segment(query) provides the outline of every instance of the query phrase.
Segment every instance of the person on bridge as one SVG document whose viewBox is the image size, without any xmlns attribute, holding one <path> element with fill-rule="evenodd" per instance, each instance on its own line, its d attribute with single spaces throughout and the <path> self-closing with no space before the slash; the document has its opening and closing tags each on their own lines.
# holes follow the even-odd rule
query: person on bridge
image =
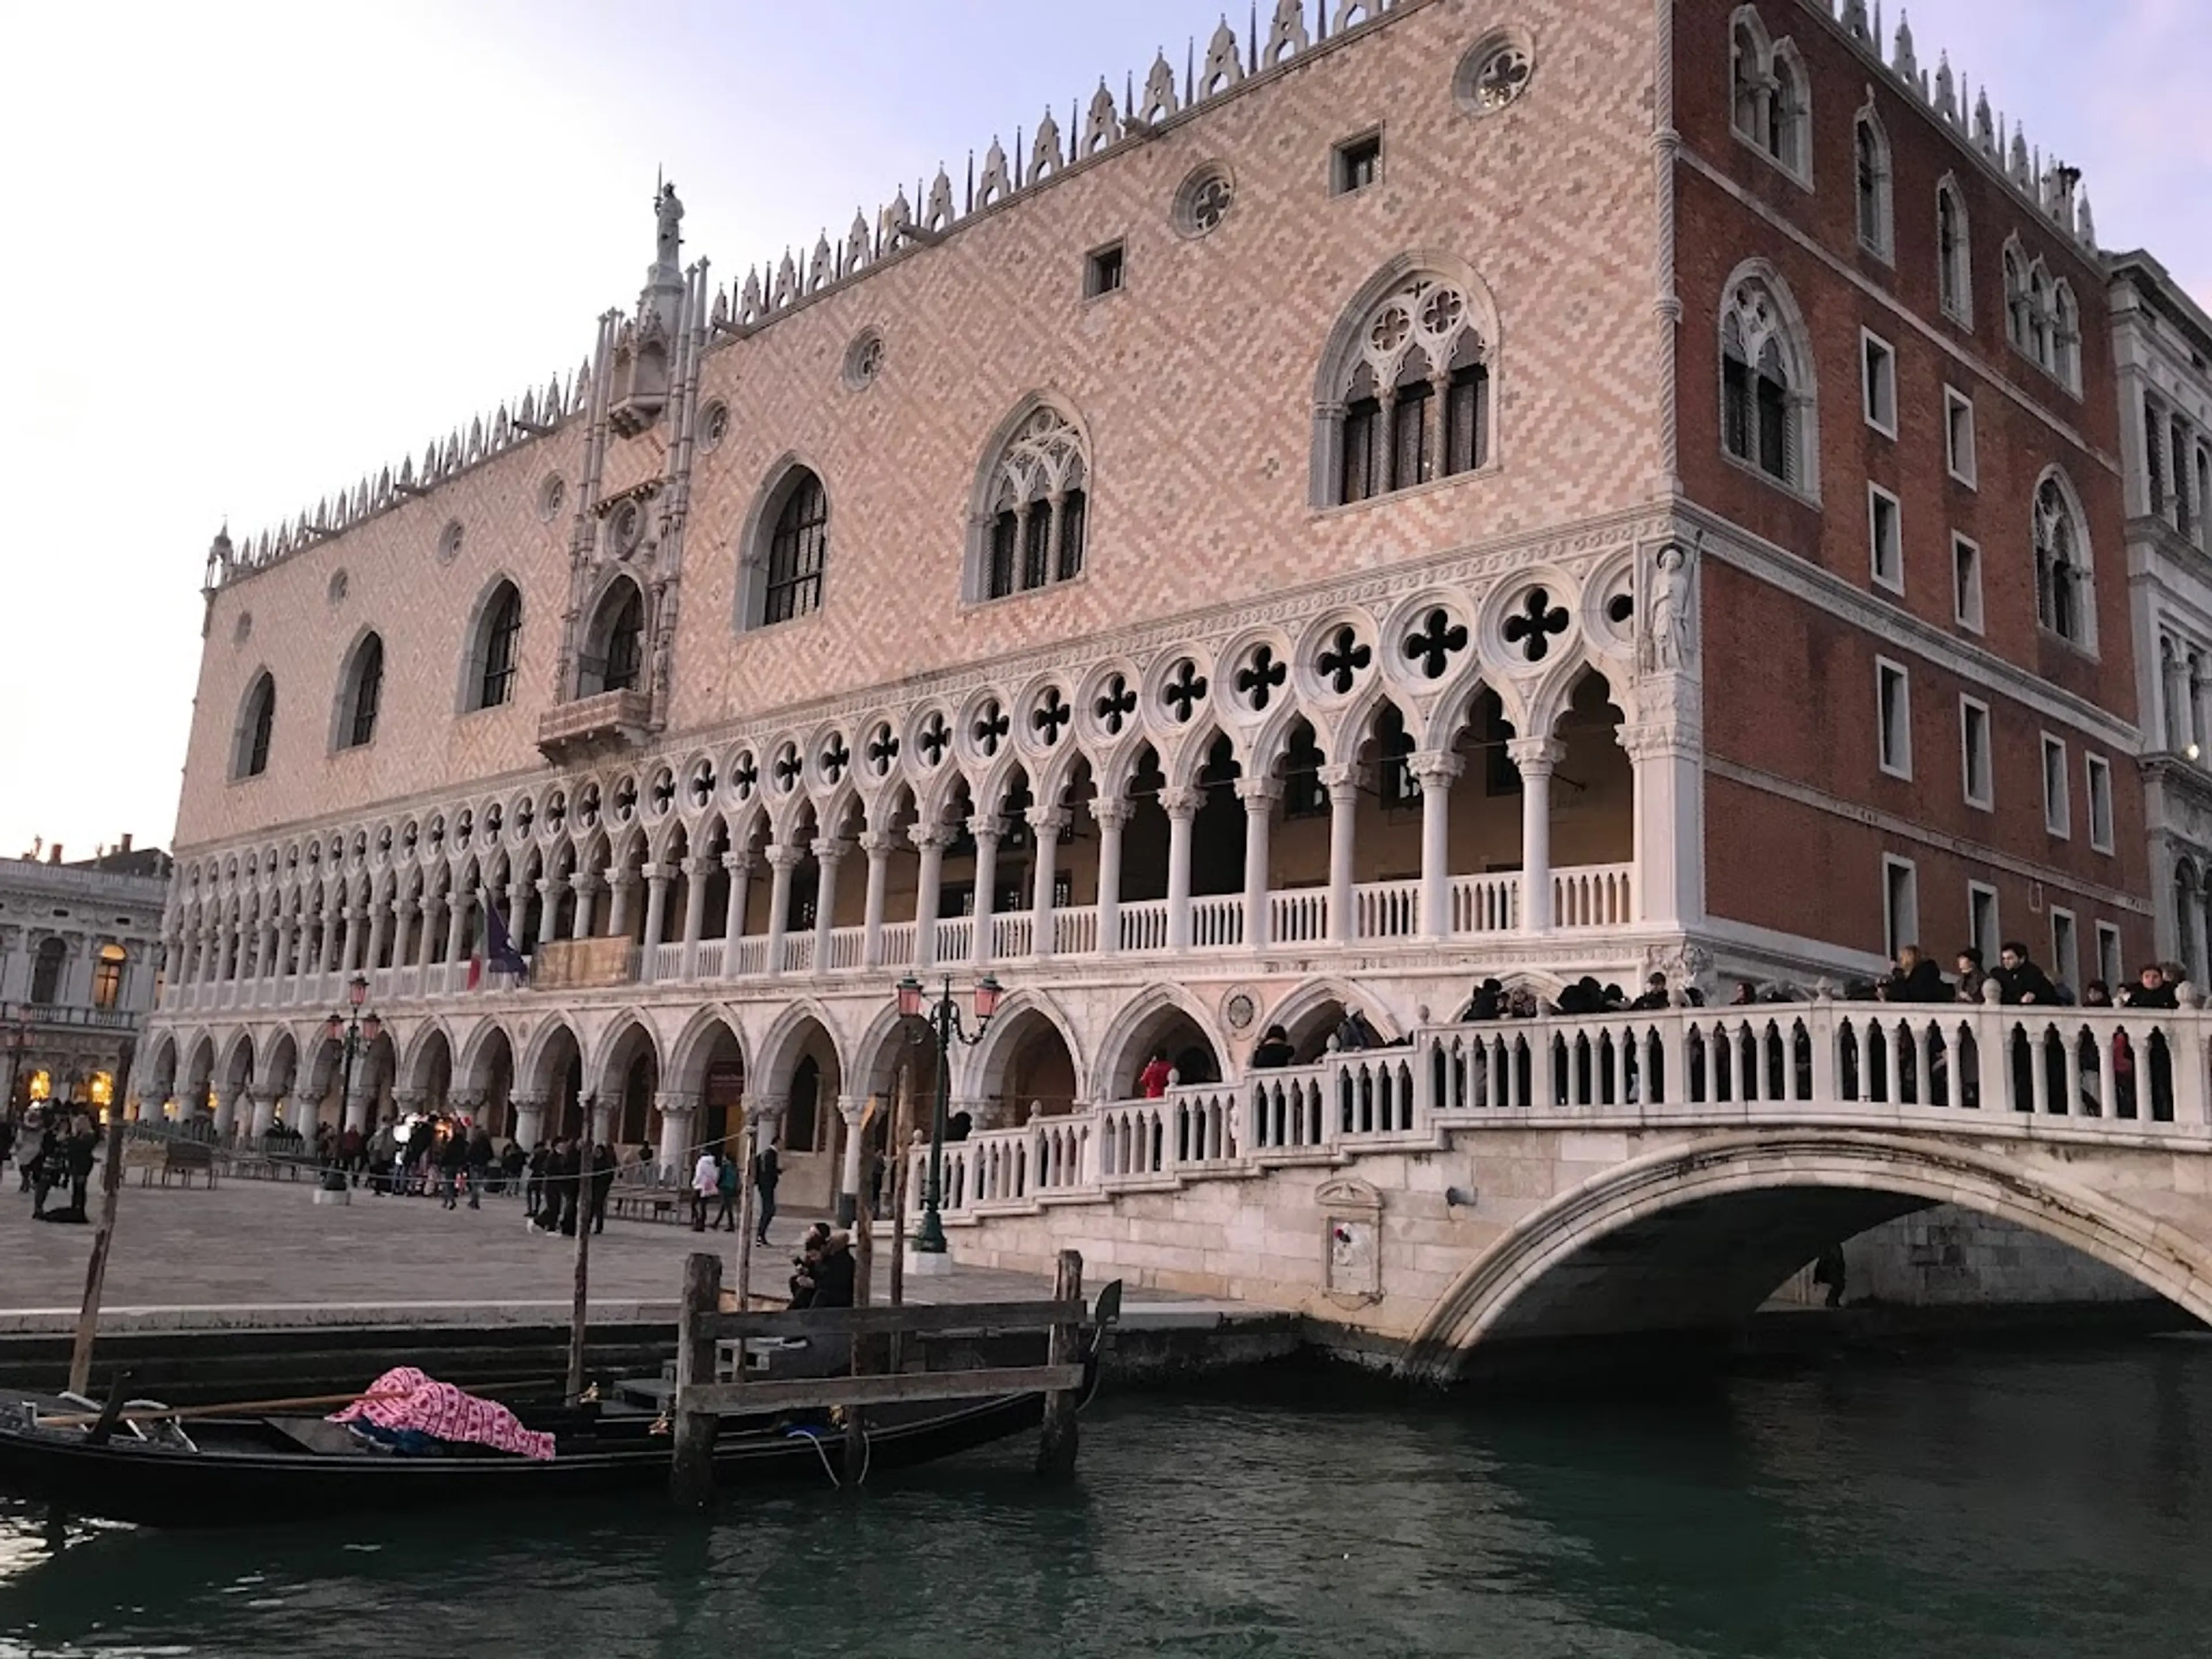
<svg viewBox="0 0 2212 1659">
<path fill-rule="evenodd" d="M 1881 1000 L 1890 1002 L 1925 1003 L 1952 1001 L 1953 989 L 1933 959 L 1924 955 L 1917 945 L 1906 945 L 1899 949 L 1891 973 L 1879 988 Z"/>
<path fill-rule="evenodd" d="M 1645 990 L 1629 1005 L 1632 1012 L 1650 1012 L 1663 1011 L 1671 1005 L 1667 981 L 1664 973 L 1654 972 L 1648 976 Z"/>
<path fill-rule="evenodd" d="M 2157 1010 L 2177 1010 L 2180 1007 L 2177 987 L 2167 981 L 2163 968 L 2157 963 L 2149 963 L 2140 969 L 2136 984 L 2126 989 L 2124 1005 L 2129 1007 Z"/>
<path fill-rule="evenodd" d="M 1504 989 L 1500 981 L 1494 976 L 1484 979 L 1474 988 L 1468 1001 L 1458 1014 L 1458 1023 L 1485 1023 L 1497 1020 L 1504 1015 Z"/>
<path fill-rule="evenodd" d="M 1994 975 L 2000 987 L 2002 1002 L 2006 1005 L 2060 1006 L 2062 1000 L 2044 969 L 2033 962 L 2026 944 L 2017 941 L 2006 942 L 2000 951 L 2000 964 Z"/>
<path fill-rule="evenodd" d="M 1296 1056 L 1285 1027 L 1274 1024 L 1267 1028 L 1260 1043 L 1255 1046 L 1251 1057 L 1251 1066 L 1255 1069 L 1278 1069 L 1291 1065 Z"/>
<path fill-rule="evenodd" d="M 1147 1063 L 1142 1069 L 1138 1080 L 1139 1092 L 1144 1099 L 1156 1099 L 1163 1097 L 1170 1084 L 1172 1069 L 1164 1051 L 1155 1050 Z"/>
<path fill-rule="evenodd" d="M 1967 946 L 1957 952 L 1954 965 L 1957 976 L 1954 994 L 1955 1001 L 1964 1004 L 1979 1004 L 1983 1000 L 1983 988 L 1986 979 L 1982 952 L 1977 946 Z"/>
</svg>

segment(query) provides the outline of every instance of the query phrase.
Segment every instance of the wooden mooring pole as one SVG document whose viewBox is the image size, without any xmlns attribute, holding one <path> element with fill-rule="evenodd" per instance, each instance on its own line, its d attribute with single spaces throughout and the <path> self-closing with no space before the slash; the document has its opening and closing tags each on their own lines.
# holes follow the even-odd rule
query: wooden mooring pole
<svg viewBox="0 0 2212 1659">
<path fill-rule="evenodd" d="M 571 1328 L 565 1391 L 568 1402 L 580 1402 L 585 1391 L 586 1346 L 587 1331 L 588 1262 L 592 1218 L 590 1200 L 591 1145 L 588 1141 L 578 1151 L 574 1188 L 577 1224 Z"/>
<path fill-rule="evenodd" d="M 695 1251 L 686 1257 L 680 1307 L 676 1379 L 679 1402 L 684 1387 L 713 1382 L 716 1352 L 716 1320 L 720 1313 L 722 1263 L 718 1254 Z M 714 1490 L 713 1450 L 720 1420 L 714 1413 L 674 1410 L 671 1497 L 681 1506 L 697 1510 L 711 1501 Z"/>
<path fill-rule="evenodd" d="M 69 1390 L 82 1396 L 87 1393 L 107 1261 L 113 1235 L 123 1155 L 124 1124 L 119 1090 L 111 1108 L 101 1184 L 101 1216 L 88 1263 L 86 1285 L 75 1334 L 70 1370 Z M 127 1083 L 128 1060 L 122 1070 Z"/>
<path fill-rule="evenodd" d="M 1054 1480 L 1072 1478 L 1077 1463 L 1079 1390 L 1064 1388 L 1046 1393 L 1036 1464 L 1037 1474 Z M 1054 1303 L 1082 1306 L 1082 1257 L 1076 1250 L 1062 1250 L 1058 1254 L 1054 1294 Z M 1049 1328 L 1047 1363 L 1053 1367 L 1076 1364 L 1081 1351 L 1082 1335 L 1079 1311 L 1075 1323 L 1058 1322 Z"/>
</svg>

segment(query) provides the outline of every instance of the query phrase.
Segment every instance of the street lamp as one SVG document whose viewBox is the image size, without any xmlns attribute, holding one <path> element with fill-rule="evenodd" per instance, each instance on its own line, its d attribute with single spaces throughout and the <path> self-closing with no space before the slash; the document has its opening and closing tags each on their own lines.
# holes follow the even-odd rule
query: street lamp
<svg viewBox="0 0 2212 1659">
<path fill-rule="evenodd" d="M 352 1078 L 356 1055 L 363 1047 L 375 1043 L 381 1034 L 381 1018 L 374 1012 L 362 1013 L 371 982 L 365 974 L 357 973 L 347 984 L 348 1012 L 344 1017 L 334 1012 L 328 1016 L 325 1028 L 327 1039 L 342 1042 L 341 1113 L 349 1109 Z"/>
<path fill-rule="evenodd" d="M 936 1039 L 938 1060 L 930 1151 L 921 1225 L 912 1242 L 914 1249 L 923 1254 L 943 1254 L 947 1249 L 941 1222 L 942 1167 L 950 1081 L 949 1049 L 955 1038 L 969 1047 L 978 1043 L 998 1009 L 1003 989 L 995 977 L 987 974 L 977 981 L 973 991 L 974 1034 L 965 1030 L 960 1009 L 952 998 L 951 976 L 945 977 L 942 994 L 933 1005 L 924 1006 L 925 990 L 918 979 L 909 974 L 896 985 L 898 1013 L 904 1018 L 923 1020 Z M 919 1036 L 908 1039 L 918 1044 Z"/>
</svg>

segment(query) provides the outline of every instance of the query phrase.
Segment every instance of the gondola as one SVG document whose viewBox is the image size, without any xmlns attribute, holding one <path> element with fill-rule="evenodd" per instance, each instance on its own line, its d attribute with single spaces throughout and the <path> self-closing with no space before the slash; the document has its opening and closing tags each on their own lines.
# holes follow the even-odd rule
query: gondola
<svg viewBox="0 0 2212 1659">
<path fill-rule="evenodd" d="M 88 1428 L 41 1425 L 38 1419 L 76 1409 L 76 1404 L 49 1396 L 0 1393 L 0 1494 L 46 1502 L 72 1515 L 172 1528 L 268 1523 L 364 1512 L 444 1509 L 460 1504 L 544 1501 L 665 1490 L 672 1451 L 665 1419 L 651 1412 L 591 1405 L 514 1409 L 525 1427 L 554 1436 L 554 1456 L 544 1462 L 471 1445 L 444 1446 L 438 1455 L 395 1455 L 321 1416 L 247 1415 L 122 1425 L 103 1442 Z M 866 1418 L 865 1470 L 870 1474 L 921 1465 L 1038 1429 L 1043 1417 L 1044 1396 L 1034 1392 L 939 1405 L 870 1407 Z M 738 1490 L 793 1480 L 840 1483 L 845 1434 L 817 1413 L 724 1418 L 712 1456 L 716 1486 Z M 1082 1405 L 1093 1398 L 1114 1315 L 1104 1296 L 1085 1349 Z"/>
</svg>

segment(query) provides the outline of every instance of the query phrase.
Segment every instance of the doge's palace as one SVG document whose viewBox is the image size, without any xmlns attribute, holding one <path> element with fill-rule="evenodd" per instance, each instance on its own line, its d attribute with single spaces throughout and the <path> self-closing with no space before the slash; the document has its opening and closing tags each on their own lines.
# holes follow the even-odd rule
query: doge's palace
<svg viewBox="0 0 2212 1659">
<path fill-rule="evenodd" d="M 791 1202 L 820 1201 L 869 1103 L 932 1092 L 936 1056 L 896 1014 L 897 981 L 1005 987 L 996 1019 L 951 1057 L 951 1103 L 986 1127 L 1127 1096 L 1155 1054 L 1189 1082 L 1237 1076 L 1271 1026 L 1310 1058 L 1354 1006 L 1385 1036 L 1454 1016 L 1485 975 L 1549 994 L 1566 981 L 1864 974 L 1922 929 L 1946 953 L 1969 927 L 1969 884 L 2070 904 L 2082 939 L 2149 940 L 2132 769 L 2106 767 L 2064 847 L 1969 817 L 1935 742 L 1953 685 L 2082 757 L 2133 753 L 2133 680 L 2119 546 L 2089 569 L 2118 493 L 2100 469 L 2103 293 L 2085 220 L 1982 142 L 1953 93 L 1819 0 L 1731 9 L 1696 0 L 1285 0 L 993 139 L 979 159 L 725 283 L 685 251 L 675 187 L 653 202 L 653 258 L 635 303 L 600 318 L 582 362 L 250 541 L 217 538 L 143 1097 L 239 1133 L 442 1104 L 523 1139 L 590 1124 L 675 1166 L 751 1112 L 781 1123 Z M 1954 339 L 1946 373 L 1983 390 L 1978 502 L 2026 526 L 2029 497 L 2055 502 L 2043 565 L 1992 527 L 1972 634 L 1954 626 L 1951 569 L 1922 475 L 1856 407 L 1868 331 L 1919 351 L 1918 198 L 1931 155 L 1977 216 L 1982 330 Z M 1844 272 L 1861 101 L 1885 118 L 1891 289 Z M 2015 221 L 2075 356 L 2036 366 L 2002 334 Z M 1912 673 L 1929 716 L 1920 785 L 1898 783 L 1885 664 Z M 360 975 L 382 1025 L 345 1098 L 326 1019 Z M 1871 479 L 1911 527 L 1887 568 Z M 502 971 L 491 935 L 510 936 L 529 971 Z"/>
</svg>

